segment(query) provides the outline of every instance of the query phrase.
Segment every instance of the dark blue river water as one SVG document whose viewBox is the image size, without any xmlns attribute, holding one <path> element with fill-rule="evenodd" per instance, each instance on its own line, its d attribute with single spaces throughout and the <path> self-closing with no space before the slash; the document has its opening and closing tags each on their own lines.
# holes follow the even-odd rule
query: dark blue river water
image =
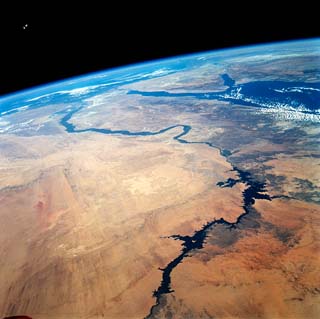
<svg viewBox="0 0 320 319">
<path fill-rule="evenodd" d="M 154 308 L 159 305 L 161 296 L 172 292 L 171 285 L 171 274 L 175 267 L 193 250 L 202 249 L 209 230 L 215 225 L 222 224 L 227 226 L 231 229 L 236 228 L 241 222 L 243 218 L 250 213 L 252 206 L 256 199 L 263 199 L 272 200 L 265 192 L 265 184 L 254 180 L 250 173 L 239 169 L 233 165 L 233 169 L 238 175 L 238 179 L 230 179 L 225 182 L 217 183 L 221 187 L 231 187 L 237 183 L 243 183 L 247 186 L 243 193 L 243 213 L 237 218 L 236 222 L 232 223 L 222 218 L 218 220 L 210 221 L 199 230 L 195 231 L 192 236 L 171 235 L 171 238 L 182 241 L 182 250 L 180 254 L 170 262 L 162 270 L 162 279 L 159 288 L 154 291 L 153 295 L 156 299 L 156 303 L 151 309 L 148 317 L 150 317 Z M 189 141 L 185 138 L 192 128 L 190 125 L 174 125 L 154 132 L 148 131 L 133 132 L 126 130 L 115 130 L 95 128 L 77 129 L 70 121 L 73 115 L 82 108 L 78 108 L 68 112 L 59 122 L 65 128 L 68 133 L 75 133 L 94 132 L 108 135 L 115 134 L 127 136 L 151 136 L 158 135 L 175 128 L 181 128 L 183 131 L 172 138 L 182 144 L 203 144 L 213 148 L 217 148 L 211 142 L 195 142 Z M 221 155 L 228 158 L 230 152 L 218 148 L 220 152 Z"/>
<path fill-rule="evenodd" d="M 210 99 L 227 100 L 239 104 L 259 106 L 267 104 L 278 103 L 285 103 L 295 107 L 303 105 L 311 111 L 315 110 L 319 107 L 320 95 L 320 83 L 311 84 L 296 82 L 273 82 L 269 81 L 259 82 L 252 82 L 240 85 L 235 85 L 235 82 L 226 74 L 222 75 L 225 84 L 230 87 L 223 92 L 193 93 L 170 93 L 165 91 L 151 92 L 130 91 L 129 94 L 139 94 L 144 96 L 165 97 L 194 97 L 200 99 Z M 154 291 L 153 295 L 156 299 L 156 303 L 151 309 L 147 317 L 151 316 L 153 310 L 160 302 L 161 296 L 172 292 L 171 285 L 171 273 L 191 251 L 203 248 L 208 233 L 213 226 L 220 224 L 224 225 L 229 229 L 237 228 L 244 218 L 251 213 L 256 199 L 271 200 L 270 196 L 266 193 L 265 184 L 254 179 L 250 172 L 244 171 L 231 164 L 228 158 L 231 154 L 229 151 L 219 149 L 221 155 L 233 166 L 233 170 L 237 172 L 238 178 L 234 179 L 230 178 L 226 181 L 216 184 L 221 187 L 232 187 L 238 183 L 243 183 L 246 187 L 242 195 L 242 201 L 243 213 L 232 223 L 222 218 L 218 220 L 211 220 L 191 236 L 172 235 L 171 238 L 182 241 L 182 249 L 180 254 L 170 262 L 162 270 L 162 279 L 158 288 Z M 181 132 L 175 135 L 173 139 L 182 144 L 203 144 L 213 148 L 217 148 L 216 146 L 209 142 L 193 142 L 187 140 L 187 136 L 192 128 L 190 125 L 183 125 L 179 124 L 164 128 L 157 131 L 138 131 L 134 132 L 127 130 L 116 130 L 97 128 L 78 129 L 70 122 L 73 115 L 83 108 L 79 107 L 68 112 L 60 119 L 60 124 L 65 127 L 66 132 L 76 134 L 87 132 L 94 132 L 108 135 L 115 134 L 126 136 L 152 136 L 164 133 L 175 128 L 181 128 Z"/>
</svg>

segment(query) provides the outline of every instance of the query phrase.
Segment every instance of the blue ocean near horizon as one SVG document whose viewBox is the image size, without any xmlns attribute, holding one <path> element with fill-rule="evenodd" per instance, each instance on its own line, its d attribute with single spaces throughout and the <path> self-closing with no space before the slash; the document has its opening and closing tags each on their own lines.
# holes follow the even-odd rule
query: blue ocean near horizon
<svg viewBox="0 0 320 319">
<path fill-rule="evenodd" d="M 178 59 L 166 64 L 164 60 L 157 63 L 152 62 L 143 64 L 136 66 L 123 67 L 115 70 L 108 70 L 95 73 L 74 78 L 63 80 L 16 92 L 0 97 L 0 117 L 19 112 L 19 109 L 28 106 L 28 109 L 34 109 L 47 106 L 49 104 L 57 104 L 62 103 L 66 104 L 79 102 L 83 100 L 97 95 L 102 94 L 111 89 L 139 81 L 159 77 L 169 73 L 178 72 L 191 66 L 182 59 Z M 73 90 L 85 89 L 88 88 L 88 92 L 77 95 L 72 94 Z"/>
<path fill-rule="evenodd" d="M 106 92 L 111 89 L 139 81 L 159 77 L 184 70 L 191 70 L 208 63 L 216 64 L 227 58 L 237 59 L 245 59 L 256 55 L 267 54 L 271 55 L 280 48 L 286 53 L 291 52 L 290 47 L 296 50 L 317 52 L 318 47 L 320 57 L 320 39 L 314 39 L 303 41 L 262 45 L 199 53 L 188 56 L 183 56 L 142 63 L 133 66 L 123 67 L 113 70 L 108 70 L 51 83 L 0 97 L 0 118 L 26 109 L 35 109 L 49 105 L 62 103 L 72 106 L 79 103 L 83 103 L 83 100 Z M 282 105 L 301 111 L 319 114 L 320 106 L 320 82 L 309 83 L 284 81 L 253 81 L 237 85 L 235 80 L 227 74 L 222 74 L 221 77 L 225 85 L 230 87 L 224 91 L 200 93 L 193 92 L 179 93 L 172 93 L 163 91 L 149 92 L 129 92 L 129 94 L 137 93 L 146 96 L 178 97 L 188 96 L 200 99 L 214 99 L 228 101 L 232 104 L 236 104 L 259 107 Z M 313 44 L 308 48 L 300 45 L 305 42 Z M 76 94 L 75 90 L 81 90 Z"/>
<path fill-rule="evenodd" d="M 303 106 L 311 112 L 316 111 L 320 109 L 320 82 L 313 83 L 295 82 L 273 81 L 257 81 L 243 84 L 238 86 L 241 90 L 240 93 L 245 97 L 257 101 L 257 105 L 259 105 L 259 101 L 267 103 L 280 103 L 285 104 L 294 108 L 301 106 Z"/>
</svg>

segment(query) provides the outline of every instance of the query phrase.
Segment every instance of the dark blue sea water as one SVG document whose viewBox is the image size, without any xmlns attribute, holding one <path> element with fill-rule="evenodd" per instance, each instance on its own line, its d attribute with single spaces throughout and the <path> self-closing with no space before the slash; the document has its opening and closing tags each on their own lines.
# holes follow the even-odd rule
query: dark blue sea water
<svg viewBox="0 0 320 319">
<path fill-rule="evenodd" d="M 230 78 L 226 73 L 221 76 L 224 81 L 224 84 L 230 87 L 224 91 L 197 93 L 190 92 L 182 93 L 172 93 L 164 91 L 141 91 L 133 90 L 128 93 L 131 94 L 138 94 L 143 96 L 166 97 L 193 97 L 199 99 L 228 101 L 235 104 L 258 107 L 273 107 L 298 109 L 302 111 L 312 113 L 320 110 L 320 83 L 289 82 L 283 81 L 256 81 L 238 85 L 235 85 L 235 81 Z"/>
<path fill-rule="evenodd" d="M 245 63 L 250 69 L 250 59 L 262 56 L 273 58 L 278 55 L 296 54 L 302 57 L 311 54 L 320 55 L 320 39 L 304 41 L 288 42 L 258 46 L 237 48 L 212 52 L 206 52 L 188 56 L 184 56 L 150 62 L 112 70 L 100 72 L 45 85 L 6 96 L 0 98 L 0 117 L 20 111 L 23 106 L 27 109 L 32 109 L 60 103 L 75 106 L 87 98 L 104 93 L 108 90 L 138 81 L 145 80 L 184 70 L 196 70 L 200 67 L 210 64 L 219 65 L 231 58 L 233 63 Z M 270 81 L 250 82 L 243 84 L 238 84 L 226 73 L 221 75 L 224 85 L 228 86 L 227 90 L 220 92 L 194 93 L 192 92 L 176 94 L 165 92 L 144 92 L 132 91 L 131 94 L 139 94 L 147 96 L 171 97 L 188 96 L 200 99 L 214 99 L 228 101 L 235 104 L 263 107 L 275 106 L 282 107 L 302 108 L 306 112 L 313 112 L 319 110 L 320 83 L 290 82 L 290 78 L 286 81 Z M 76 94 L 71 90 L 79 90 L 89 88 L 80 94 Z"/>
<path fill-rule="evenodd" d="M 224 81 L 224 85 L 227 86 L 231 87 L 235 84 L 235 80 L 234 80 L 231 78 L 230 77 L 228 74 L 222 74 L 221 77 Z"/>
</svg>

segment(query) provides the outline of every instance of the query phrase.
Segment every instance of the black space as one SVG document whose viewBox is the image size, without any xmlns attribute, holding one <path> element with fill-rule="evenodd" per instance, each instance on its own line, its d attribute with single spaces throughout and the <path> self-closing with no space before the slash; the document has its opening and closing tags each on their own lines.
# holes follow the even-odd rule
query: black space
<svg viewBox="0 0 320 319">
<path fill-rule="evenodd" d="M 32 6 L 29 2 L 22 5 L 17 1 L 12 1 L 10 6 L 0 4 L 0 39 L 1 43 L 0 68 L 0 95 L 43 83 L 117 66 L 169 56 L 206 50 L 258 43 L 315 37 L 319 36 L 319 29 L 317 21 L 317 10 L 310 8 L 304 9 L 299 7 L 294 10 L 286 8 L 280 10 L 271 3 L 258 3 L 249 9 L 240 4 L 236 7 L 231 3 L 212 9 L 210 2 L 183 4 L 183 8 L 173 9 L 164 3 L 153 2 L 148 5 L 137 7 L 136 3 L 129 5 L 124 2 L 112 7 L 105 1 L 99 6 L 87 3 L 83 6 L 78 2 L 67 8 L 54 2 L 48 1 Z M 23 29 L 24 24 L 28 24 L 27 29 Z"/>
</svg>

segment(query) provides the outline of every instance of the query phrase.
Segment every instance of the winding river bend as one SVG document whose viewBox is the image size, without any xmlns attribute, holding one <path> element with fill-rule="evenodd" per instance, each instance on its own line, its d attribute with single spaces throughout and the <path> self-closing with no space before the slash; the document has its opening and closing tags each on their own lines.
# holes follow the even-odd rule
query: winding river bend
<svg viewBox="0 0 320 319">
<path fill-rule="evenodd" d="M 216 225 L 221 224 L 225 225 L 229 229 L 235 229 L 252 210 L 256 199 L 262 199 L 271 200 L 270 196 L 266 193 L 265 184 L 254 179 L 250 173 L 242 170 L 233 165 L 228 158 L 231 152 L 223 150 L 209 142 L 199 142 L 189 141 L 185 138 L 192 128 L 190 125 L 185 125 L 179 124 L 165 128 L 155 132 L 149 131 L 132 132 L 127 130 L 116 130 L 96 128 L 78 129 L 70 121 L 73 115 L 82 109 L 82 107 L 70 111 L 61 118 L 60 123 L 68 133 L 75 133 L 94 132 L 109 135 L 115 134 L 127 136 L 152 136 L 164 133 L 175 128 L 181 128 L 182 132 L 174 136 L 173 139 L 182 144 L 202 144 L 219 150 L 221 155 L 232 165 L 233 170 L 237 172 L 238 179 L 229 179 L 224 182 L 219 182 L 216 186 L 223 187 L 232 187 L 238 183 L 244 183 L 246 187 L 242 194 L 243 200 L 243 213 L 239 215 L 236 221 L 232 223 L 223 218 L 211 220 L 200 229 L 195 231 L 192 236 L 182 236 L 177 234 L 169 237 L 174 239 L 182 241 L 182 249 L 180 254 L 163 268 L 159 268 L 162 272 L 162 280 L 158 288 L 152 293 L 156 301 L 146 318 L 150 318 L 153 314 L 154 310 L 160 303 L 161 296 L 173 292 L 171 288 L 171 273 L 191 251 L 202 249 L 209 231 Z"/>
</svg>

